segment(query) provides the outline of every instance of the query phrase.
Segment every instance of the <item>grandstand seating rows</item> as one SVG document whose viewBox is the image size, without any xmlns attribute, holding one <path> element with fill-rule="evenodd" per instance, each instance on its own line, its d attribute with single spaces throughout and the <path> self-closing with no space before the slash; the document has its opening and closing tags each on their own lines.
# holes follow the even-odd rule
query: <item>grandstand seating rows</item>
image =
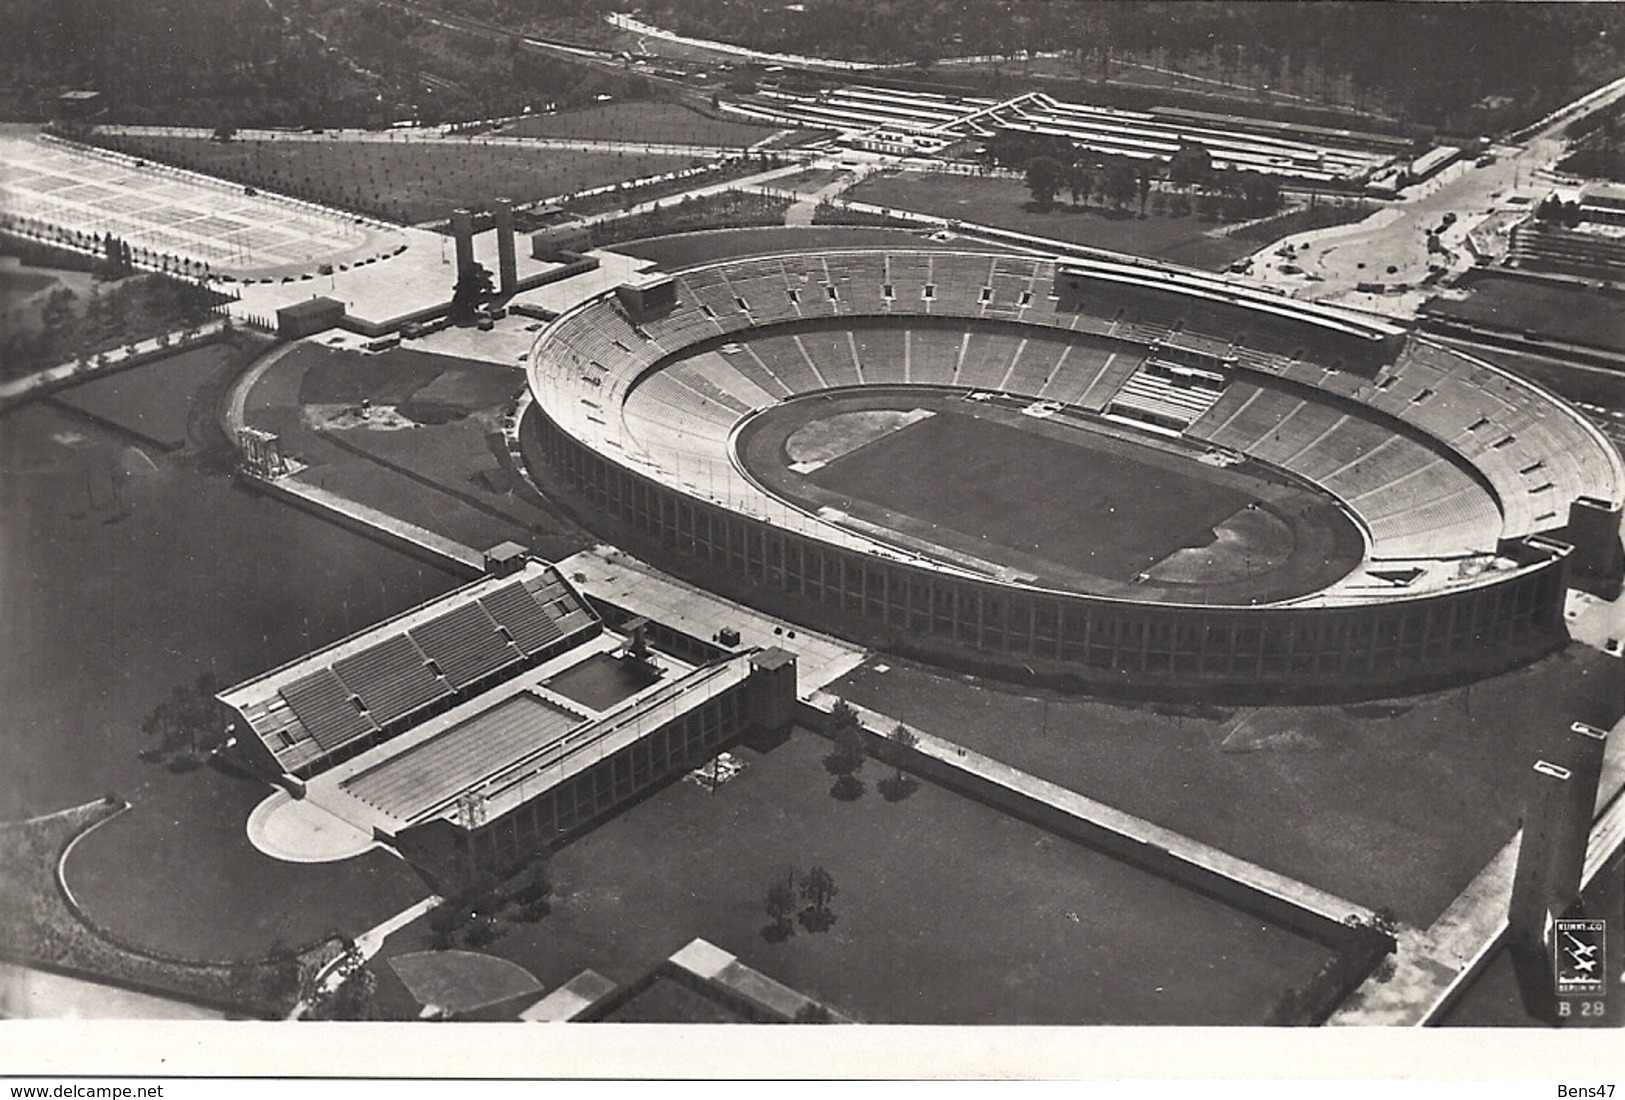
<svg viewBox="0 0 1625 1100">
<path fill-rule="evenodd" d="M 1346 317 L 1278 298 L 1220 300 L 1211 276 L 1178 277 L 1155 271 L 1143 285 L 1126 285 L 1120 268 L 1081 281 L 1068 261 L 1066 302 L 1052 292 L 1060 283 L 1056 261 L 980 253 L 873 250 L 755 257 L 677 273 L 679 309 L 636 330 L 612 297 L 573 312 L 548 331 L 536 369 L 579 399 L 582 437 L 608 443 L 630 431 L 627 456 L 656 470 L 676 471 L 723 499 L 761 511 L 760 493 L 733 473 L 721 442 L 743 413 L 773 401 L 830 387 L 902 382 L 1000 391 L 1100 412 L 1157 411 L 1192 439 L 1281 466 L 1356 502 L 1378 541 L 1378 556 L 1447 556 L 1563 525 L 1570 500 L 1583 494 L 1617 501 L 1623 488 L 1619 459 L 1595 430 L 1534 387 L 1448 348 L 1414 337 L 1402 340 Z M 1229 381 L 1228 387 L 1146 374 L 1141 366 L 1161 348 L 1191 351 Z M 654 371 L 685 339 L 714 340 L 740 338 Z M 809 324 L 774 329 L 773 322 L 849 317 L 838 329 Z M 1460 464 L 1439 457 L 1453 449 L 1493 486 L 1493 496 Z M 888 313 L 936 318 L 906 327 L 883 320 Z M 1397 436 L 1390 417 L 1412 426 L 1414 438 Z M 1014 316 L 1023 328 L 992 324 Z"/>
<path fill-rule="evenodd" d="M 1369 142 L 1324 131 L 1318 141 L 1225 129 L 1192 117 L 1173 121 L 1148 113 L 1059 101 L 1046 94 L 1028 94 L 1003 102 L 986 99 L 962 99 L 909 90 L 836 87 L 810 94 L 781 88 L 766 88 L 743 109 L 755 115 L 789 124 L 850 132 L 880 129 L 948 141 L 969 137 L 985 139 L 1000 129 L 1063 137 L 1086 150 L 1141 159 L 1170 157 L 1184 144 L 1196 139 L 1211 151 L 1215 165 L 1317 181 L 1365 177 L 1394 158 L 1392 149 L 1373 148 Z"/>
<path fill-rule="evenodd" d="M 1493 550 L 1501 535 L 1502 521 L 1494 499 L 1474 479 L 1435 450 L 1391 431 L 1375 419 L 1366 419 L 1263 384 L 1232 382 L 1218 402 L 1186 431 L 1187 436 L 1284 468 L 1338 495 L 1366 521 L 1379 557 L 1406 558 L 1449 556 Z"/>
<path fill-rule="evenodd" d="M 536 654 L 595 620 L 560 580 L 554 578 L 537 585 L 517 580 L 406 630 L 385 634 L 370 644 L 279 686 L 277 696 L 290 714 L 270 714 L 279 709 L 274 699 L 267 711 L 265 727 L 279 731 L 266 743 L 290 771 L 366 736 L 525 657 Z"/>
</svg>

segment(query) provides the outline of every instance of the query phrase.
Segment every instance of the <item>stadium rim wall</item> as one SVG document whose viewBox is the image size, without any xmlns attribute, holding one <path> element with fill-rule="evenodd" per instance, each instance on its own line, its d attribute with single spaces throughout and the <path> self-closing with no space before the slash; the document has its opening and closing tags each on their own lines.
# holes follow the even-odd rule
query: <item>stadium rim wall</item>
<svg viewBox="0 0 1625 1100">
<path fill-rule="evenodd" d="M 1522 566 L 1501 579 L 1450 591 L 1352 605 L 1251 607 L 1154 604 L 1042 590 L 958 576 L 841 547 L 727 509 L 625 468 L 579 441 L 535 404 L 530 409 L 550 491 L 563 491 L 584 527 L 603 530 L 633 551 L 699 585 L 779 616 L 909 657 L 1021 679 L 1135 697 L 1248 701 L 1275 699 L 1358 700 L 1419 692 L 1494 675 L 1548 654 L 1568 642 L 1563 614 L 1571 548 L 1540 536 L 1502 548 Z"/>
</svg>

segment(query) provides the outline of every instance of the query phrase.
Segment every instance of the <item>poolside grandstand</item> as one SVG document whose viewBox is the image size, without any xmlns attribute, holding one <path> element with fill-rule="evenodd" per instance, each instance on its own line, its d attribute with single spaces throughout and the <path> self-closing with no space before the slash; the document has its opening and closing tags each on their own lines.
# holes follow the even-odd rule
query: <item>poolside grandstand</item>
<svg viewBox="0 0 1625 1100">
<path fill-rule="evenodd" d="M 627 635 L 610 631 L 553 566 L 529 558 L 222 693 L 217 698 L 240 719 L 231 755 L 239 763 L 352 827 L 392 844 L 434 880 L 453 885 L 470 867 L 504 867 L 616 808 L 676 772 L 697 767 L 726 744 L 754 728 L 775 727 L 786 721 L 795 698 L 795 659 L 782 651 L 689 642 L 687 652 L 707 655 L 699 665 L 646 645 L 642 620 Z"/>
<path fill-rule="evenodd" d="M 603 625 L 553 567 L 533 561 L 512 576 L 490 576 L 237 686 L 220 697 L 248 723 L 243 750 L 254 755 L 257 770 L 304 778 L 387 740 L 431 714 L 442 712 L 473 696 L 494 681 L 572 649 L 597 634 Z"/>
<path fill-rule="evenodd" d="M 1375 317 L 1282 297 L 1220 277 L 1143 263 L 1060 261 L 978 253 L 876 250 L 795 253 L 712 264 L 676 273 L 677 307 L 642 317 L 609 294 L 563 315 L 538 338 L 531 369 L 538 410 L 532 436 L 542 477 L 616 523 L 616 535 L 639 533 L 700 575 L 749 578 L 748 598 L 811 609 L 820 625 L 927 649 L 963 647 L 998 661 L 1014 657 L 1119 681 L 1193 680 L 1286 682 L 1313 669 L 1369 686 L 1438 670 L 1483 671 L 1547 650 L 1562 638 L 1561 599 L 1568 577 L 1618 575 L 1618 519 L 1625 478 L 1615 449 L 1583 418 L 1532 384 Z M 889 391 L 951 393 L 1022 412 L 1023 420 L 1137 441 L 1200 470 L 1255 470 L 1320 496 L 1357 528 L 1363 549 L 1348 569 L 1309 590 L 1267 590 L 1259 557 L 1235 567 L 1247 584 L 1202 586 L 1184 550 L 1128 577 L 1093 577 L 918 537 L 846 508 L 810 506 L 762 470 L 744 443 L 774 410 L 814 398 L 826 403 Z M 1214 529 L 1209 561 L 1272 508 L 1288 528 L 1318 506 L 1307 496 L 1237 514 Z M 815 462 L 795 471 L 816 480 Z"/>
</svg>

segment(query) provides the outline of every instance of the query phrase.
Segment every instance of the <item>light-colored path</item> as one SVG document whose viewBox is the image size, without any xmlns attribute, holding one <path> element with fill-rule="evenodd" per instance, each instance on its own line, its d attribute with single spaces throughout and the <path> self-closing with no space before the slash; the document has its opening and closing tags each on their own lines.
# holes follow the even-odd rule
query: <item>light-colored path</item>
<svg viewBox="0 0 1625 1100">
<path fill-rule="evenodd" d="M 441 896 L 431 894 L 356 937 L 354 950 L 346 953 L 331 962 L 317 977 L 314 984 L 323 996 L 331 994 L 353 973 L 378 953 L 389 936 L 432 910 L 444 900 Z M 287 1017 L 289 1021 L 300 1020 L 312 1006 L 307 998 L 296 1004 Z"/>
<path fill-rule="evenodd" d="M 484 566 L 483 554 L 471 547 L 320 487 L 301 482 L 296 476 L 277 480 L 274 484 L 278 490 L 301 499 L 320 510 L 331 512 L 337 517 L 385 531 L 405 542 L 412 543 L 452 565 L 481 570 Z"/>
<path fill-rule="evenodd" d="M 1510 208 L 1507 201 L 1517 195 L 1526 201 L 1515 209 L 1525 211 L 1550 188 L 1549 172 L 1567 148 L 1561 132 L 1574 119 L 1601 109 L 1625 96 L 1625 77 L 1575 100 L 1532 127 L 1520 140 L 1523 147 L 1506 147 L 1493 163 L 1479 168 L 1470 157 L 1446 168 L 1438 176 L 1410 190 L 1403 200 L 1389 208 L 1399 213 L 1335 230 L 1310 231 L 1270 245 L 1255 256 L 1253 276 L 1296 296 L 1339 303 L 1390 315 L 1410 315 L 1433 291 L 1416 287 L 1434 263 L 1459 273 L 1475 264 L 1467 240 L 1481 224 Z M 1359 291 L 1360 282 L 1410 286 L 1411 290 L 1398 294 Z M 1272 254 L 1283 244 L 1293 244 L 1298 253 L 1291 261 L 1279 261 Z M 1443 227 L 1438 237 L 1444 252 L 1429 252 L 1427 233 Z M 1280 271 L 1281 262 L 1301 269 L 1305 275 Z M 1447 213 L 1456 215 L 1450 226 L 1443 226 Z"/>
<path fill-rule="evenodd" d="M 154 337 L 111 350 L 82 364 L 77 360 L 64 363 L 0 384 L 0 408 L 48 392 L 132 367 L 149 359 L 175 354 L 211 341 L 227 326 L 223 319 L 206 323 L 193 330 L 176 332 Z"/>
</svg>

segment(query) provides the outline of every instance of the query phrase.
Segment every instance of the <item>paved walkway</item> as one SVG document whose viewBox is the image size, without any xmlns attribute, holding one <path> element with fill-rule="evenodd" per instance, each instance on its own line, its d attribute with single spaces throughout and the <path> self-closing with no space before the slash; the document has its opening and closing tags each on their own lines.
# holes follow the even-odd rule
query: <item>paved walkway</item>
<svg viewBox="0 0 1625 1100">
<path fill-rule="evenodd" d="M 136 366 L 145 361 L 163 355 L 172 355 L 215 339 L 226 326 L 225 320 L 214 320 L 191 329 L 152 337 L 93 357 L 83 363 L 73 360 L 0 384 L 0 409 L 35 396 Z"/>
<path fill-rule="evenodd" d="M 1153 857 L 1166 853 L 1178 864 L 1183 864 L 1197 884 L 1218 876 L 1267 901 L 1288 905 L 1306 917 L 1296 930 L 1311 934 L 1326 925 L 1342 926 L 1352 917 L 1366 923 L 1373 915 L 1368 908 L 1234 856 L 1149 821 L 1114 808 L 910 725 L 918 740 L 915 751 L 964 773 L 967 778 L 1002 788 L 1016 798 L 1034 802 L 1078 820 L 1090 832 L 1105 831 L 1143 848 Z M 867 730 L 886 736 L 900 723 L 895 718 L 861 707 L 853 706 Z M 811 700 L 816 707 L 832 707 L 837 697 L 819 691 Z"/>
<path fill-rule="evenodd" d="M 332 814 L 307 798 L 295 799 L 284 790 L 277 789 L 252 810 L 246 824 L 248 839 L 258 851 L 280 861 L 296 863 L 318 863 L 339 862 L 362 854 L 378 845 L 371 834 Z"/>
<path fill-rule="evenodd" d="M 279 479 L 273 483 L 276 490 L 301 499 L 314 508 L 331 513 L 335 516 L 387 532 L 398 539 L 415 545 L 455 567 L 460 566 L 479 571 L 484 569 L 483 552 L 320 487 L 300 482 L 296 476 Z"/>
<path fill-rule="evenodd" d="M 330 994 L 338 988 L 348 976 L 378 953 L 389 936 L 440 905 L 444 899 L 440 896 L 431 894 L 361 934 L 355 939 L 355 950 L 334 960 L 316 979 L 316 986 L 324 994 Z M 307 1000 L 301 1000 L 287 1016 L 289 1021 L 301 1019 L 311 1006 Z"/>
<path fill-rule="evenodd" d="M 1509 931 L 1507 915 L 1522 834 L 1520 829 L 1426 931 L 1402 930 L 1391 976 L 1370 978 L 1327 1020 L 1328 1026 L 1421 1026 L 1436 1022 L 1502 945 Z M 1599 793 L 1599 814 L 1593 825 L 1582 880 L 1587 885 L 1625 843 L 1625 725 L 1622 721 L 1610 734 Z"/>
</svg>

